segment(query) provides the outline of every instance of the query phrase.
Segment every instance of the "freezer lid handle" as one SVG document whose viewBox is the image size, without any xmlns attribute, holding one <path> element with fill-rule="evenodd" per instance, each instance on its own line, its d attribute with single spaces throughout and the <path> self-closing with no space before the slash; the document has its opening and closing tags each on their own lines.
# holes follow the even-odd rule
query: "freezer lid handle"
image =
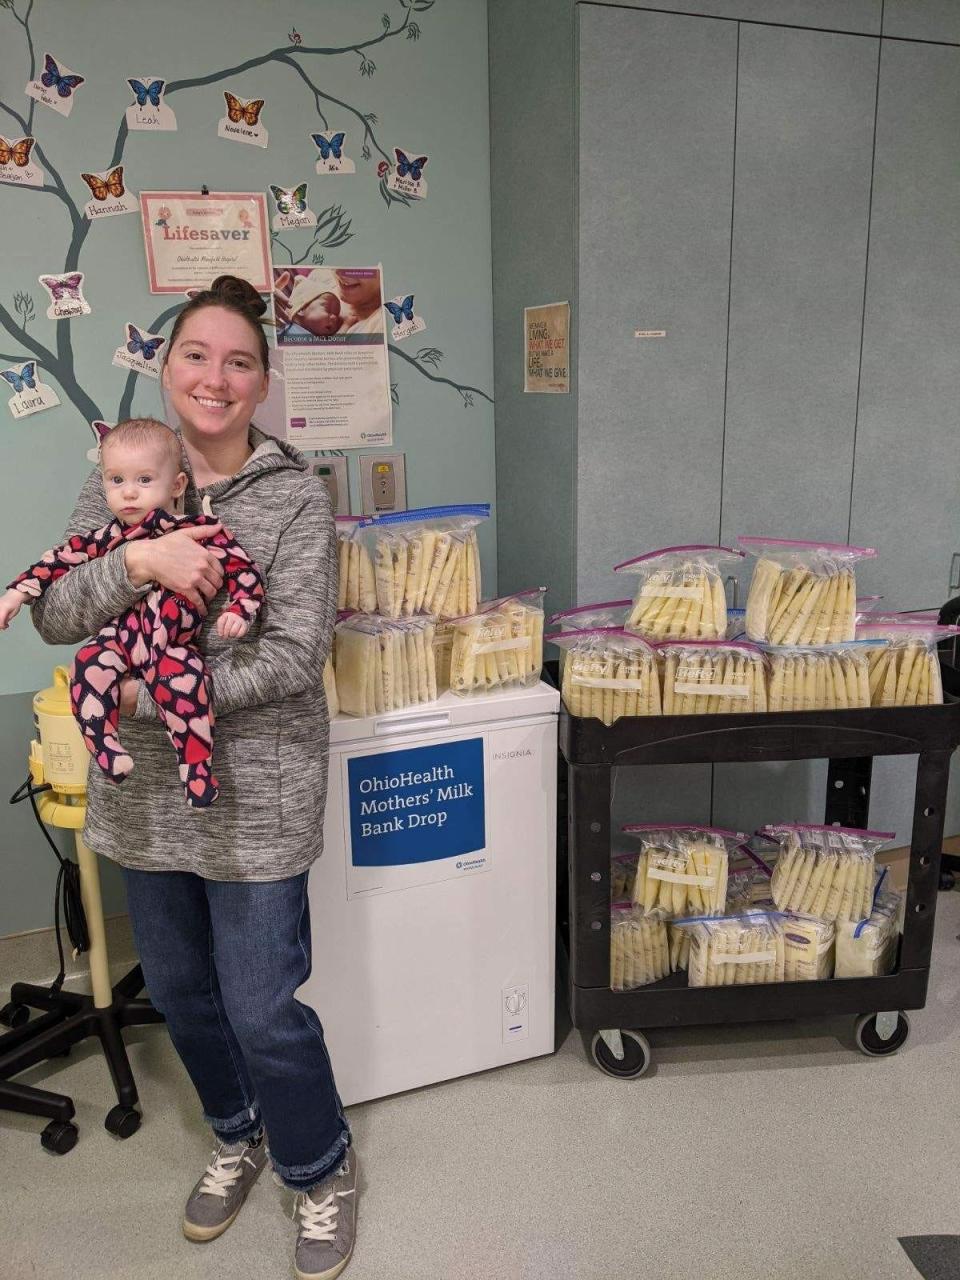
<svg viewBox="0 0 960 1280">
<path fill-rule="evenodd" d="M 374 721 L 374 736 L 382 736 L 450 727 L 450 716 L 449 712 L 439 712 L 422 716 L 399 718 L 379 718 Z"/>
</svg>

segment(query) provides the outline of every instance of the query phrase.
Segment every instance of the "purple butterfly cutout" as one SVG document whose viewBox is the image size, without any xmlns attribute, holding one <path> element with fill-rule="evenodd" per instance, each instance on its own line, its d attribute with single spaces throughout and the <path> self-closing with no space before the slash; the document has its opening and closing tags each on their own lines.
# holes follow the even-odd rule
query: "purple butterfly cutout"
<svg viewBox="0 0 960 1280">
<path fill-rule="evenodd" d="M 107 423 L 101 420 L 95 420 L 90 423 L 97 445 L 100 446 L 109 433 L 113 430 L 113 425 Z"/>
<path fill-rule="evenodd" d="M 73 273 L 64 277 L 41 276 L 40 280 L 43 285 L 49 289 L 55 301 L 61 301 L 65 299 L 80 300 L 80 289 L 83 279 L 83 273 Z"/>
</svg>

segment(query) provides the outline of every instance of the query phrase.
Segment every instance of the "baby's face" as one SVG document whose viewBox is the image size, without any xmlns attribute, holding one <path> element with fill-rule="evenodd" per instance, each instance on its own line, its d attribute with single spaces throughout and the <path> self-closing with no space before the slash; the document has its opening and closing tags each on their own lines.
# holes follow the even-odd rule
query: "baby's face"
<svg viewBox="0 0 960 1280">
<path fill-rule="evenodd" d="M 304 326 L 320 336 L 329 336 L 338 332 L 341 326 L 340 301 L 334 293 L 322 293 L 299 312 L 296 318 Z"/>
<path fill-rule="evenodd" d="M 142 521 L 151 510 L 159 507 L 171 513 L 176 499 L 183 493 L 187 478 L 172 461 L 163 449 L 128 445 L 105 443 L 102 449 L 102 477 L 106 499 L 111 512 L 125 525 L 132 526 Z"/>
</svg>

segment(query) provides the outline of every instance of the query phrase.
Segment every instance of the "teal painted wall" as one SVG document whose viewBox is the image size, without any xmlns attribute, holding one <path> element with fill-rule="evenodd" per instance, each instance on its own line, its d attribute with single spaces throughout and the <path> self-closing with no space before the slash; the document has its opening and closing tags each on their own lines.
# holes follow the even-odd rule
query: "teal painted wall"
<svg viewBox="0 0 960 1280">
<path fill-rule="evenodd" d="M 406 453 L 409 506 L 495 498 L 489 152 L 486 0 L 287 0 L 273 7 L 254 0 L 202 5 L 182 0 L 128 0 L 122 7 L 110 0 L 0 0 L 0 133 L 12 140 L 24 135 L 32 103 L 22 92 L 31 71 L 29 35 L 39 64 L 45 48 L 85 78 L 68 119 L 37 103 L 31 125 L 50 172 L 59 174 L 66 196 L 0 184 L 3 259 L 0 293 L 0 368 L 34 356 L 31 340 L 63 357 L 60 365 L 40 356 L 41 377 L 60 395 L 61 407 L 21 420 L 6 414 L 0 509 L 0 579 L 8 580 L 58 538 L 89 466 L 89 405 L 108 421 L 116 420 L 127 374 L 110 363 L 127 319 L 150 327 L 171 301 L 148 294 L 139 216 L 109 217 L 86 228 L 81 210 L 90 196 L 79 174 L 104 170 L 117 161 L 120 141 L 128 189 L 258 190 L 309 180 L 310 206 L 316 213 L 337 204 L 349 239 L 338 247 L 315 245 L 327 265 L 383 263 L 386 296 L 412 291 L 428 329 L 391 352 L 391 380 L 395 385 L 394 448 Z M 19 696 L 49 683 L 51 667 L 71 654 L 44 646 L 22 615 L 0 643 L 0 737 L 0 794 L 10 794 L 26 772 L 30 700 Z M 39 836 L 19 811 L 0 839 L 0 934 L 51 924 L 52 877 Z M 80 214 L 82 245 L 77 261 L 94 314 L 59 325 L 46 318 L 47 296 L 36 277 L 65 270 L 72 231 L 70 200 Z M 126 76 L 165 76 L 178 132 L 117 134 L 130 98 Z M 392 158 L 394 144 L 429 156 L 427 199 L 416 205 L 385 204 L 377 179 L 378 146 Z M 270 144 L 266 150 L 217 138 L 225 88 L 243 98 L 262 97 Z M 323 128 L 315 95 L 288 58 L 314 83 L 331 128 L 346 128 L 348 153 L 358 162 L 355 176 L 318 176 L 310 132 Z M 495 521 L 480 529 L 485 595 L 496 592 Z M 163 414 L 158 382 L 138 378 L 132 402 L 133 412 Z M 283 232 L 290 253 L 275 245 L 276 264 L 308 253 L 312 232 Z M 119 878 L 106 869 L 106 909 L 122 907 Z M 17 292 L 31 295 L 35 313 L 18 334 Z M 371 161 L 361 160 L 362 126 L 356 113 L 370 120 Z M 351 462 L 354 510 L 359 510 L 357 467 Z M 432 348 L 443 354 L 432 363 L 414 358 Z M 173 92 L 173 81 L 210 80 Z M 291 48 L 288 32 L 301 34 L 302 48 Z M 257 58 L 257 67 L 224 74 Z"/>
</svg>

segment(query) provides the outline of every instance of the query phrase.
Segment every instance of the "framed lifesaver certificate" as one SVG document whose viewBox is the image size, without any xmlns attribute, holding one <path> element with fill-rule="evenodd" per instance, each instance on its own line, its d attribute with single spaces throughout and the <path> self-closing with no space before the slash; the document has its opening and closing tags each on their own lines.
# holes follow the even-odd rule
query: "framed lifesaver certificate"
<svg viewBox="0 0 960 1280">
<path fill-rule="evenodd" d="M 259 291 L 267 294 L 272 288 L 269 223 L 264 193 L 213 193 L 141 191 L 140 200 L 150 292 L 156 294 L 181 294 L 193 289 L 206 289 L 217 275 L 232 274 L 248 281 Z"/>
</svg>

